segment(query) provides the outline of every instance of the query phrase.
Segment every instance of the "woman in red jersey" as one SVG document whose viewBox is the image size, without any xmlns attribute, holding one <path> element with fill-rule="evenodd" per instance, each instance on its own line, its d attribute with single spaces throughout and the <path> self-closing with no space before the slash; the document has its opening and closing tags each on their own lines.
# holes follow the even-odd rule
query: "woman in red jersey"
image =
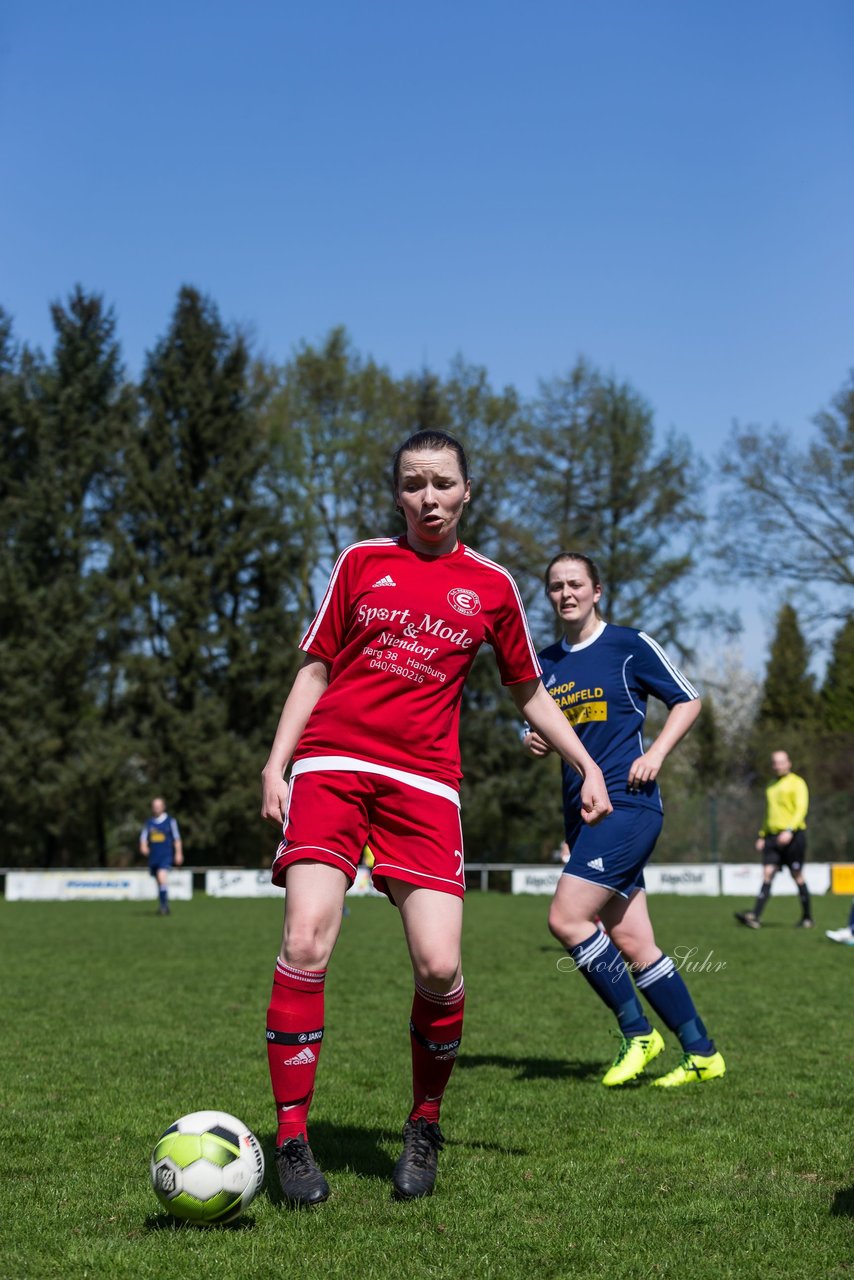
<svg viewBox="0 0 854 1280">
<path fill-rule="evenodd" d="M 594 824 L 612 810 L 600 772 L 545 689 L 517 587 L 507 571 L 458 541 L 457 526 L 471 493 L 466 456 L 460 443 L 444 432 L 419 432 L 405 441 L 394 456 L 394 498 L 407 523 L 405 535 L 356 543 L 339 555 L 318 613 L 300 644 L 306 656 L 285 704 L 262 779 L 262 816 L 284 826 L 271 874 L 287 891 L 284 930 L 268 1014 L 268 1055 L 278 1122 L 276 1162 L 284 1197 L 291 1205 L 318 1205 L 330 1191 L 307 1142 L 307 1120 L 323 1033 L 323 992 L 326 969 L 340 929 L 344 899 L 366 842 L 374 853 L 373 881 L 399 909 L 416 982 L 410 1023 L 414 1102 L 404 1127 L 404 1149 L 392 1175 L 395 1195 L 406 1200 L 432 1191 L 443 1136 L 438 1125 L 440 1106 L 461 1039 L 464 997 L 460 952 L 464 882 L 463 842 L 460 823 L 458 722 L 463 685 L 481 643 L 492 645 L 502 678 L 527 720 L 583 778 L 580 800 L 584 821 Z"/>
</svg>

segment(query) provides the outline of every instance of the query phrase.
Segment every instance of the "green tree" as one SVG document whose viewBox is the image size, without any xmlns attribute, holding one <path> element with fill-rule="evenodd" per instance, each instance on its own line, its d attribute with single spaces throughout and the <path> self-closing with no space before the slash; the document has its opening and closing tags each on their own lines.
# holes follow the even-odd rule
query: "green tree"
<svg viewBox="0 0 854 1280">
<path fill-rule="evenodd" d="M 146 792 L 163 792 L 182 823 L 188 855 L 195 862 L 258 862 L 263 846 L 261 826 L 246 820 L 257 810 L 257 779 L 293 667 L 299 626 L 290 583 L 300 570 L 291 546 L 292 527 L 251 392 L 248 349 L 241 336 L 226 330 L 213 304 L 190 287 L 181 289 L 168 332 L 148 356 L 141 384 L 141 422 L 127 447 L 127 475 L 116 563 L 132 586 L 136 641 L 128 669 L 127 708 L 133 720 L 140 779 L 136 799 L 140 805 Z"/>
<path fill-rule="evenodd" d="M 387 370 L 355 352 L 344 328 L 333 329 L 319 348 L 305 343 L 283 367 L 268 366 L 255 373 L 263 385 L 263 422 L 292 521 L 294 550 L 300 560 L 295 581 L 301 615 L 307 622 L 316 610 L 319 594 L 340 551 L 354 541 L 398 532 L 403 528 L 394 510 L 390 484 L 390 467 L 393 451 L 406 431 L 400 427 L 404 415 L 398 386 Z"/>
<path fill-rule="evenodd" d="M 768 774 L 770 752 L 778 749 L 787 751 L 794 758 L 797 753 L 800 769 L 806 765 L 816 728 L 817 697 L 813 678 L 808 668 L 810 655 L 794 607 L 786 602 L 779 610 L 754 724 L 750 737 L 749 761 L 755 778 L 763 778 Z"/>
<path fill-rule="evenodd" d="M 123 435 L 133 407 L 124 382 L 113 316 L 99 297 L 75 289 L 66 306 L 51 307 L 56 339 L 51 361 L 25 350 L 13 359 L 6 330 L 1 417 L 4 442 L 2 572 L 3 672 L 0 744 L 1 803 L 6 831 L 14 833 L 13 851 L 22 861 L 108 861 L 110 821 L 125 770 L 121 733 L 112 696 L 114 677 L 110 661 L 115 615 L 107 558 Z"/>
<path fill-rule="evenodd" d="M 854 616 L 849 616 L 836 633 L 828 665 L 819 695 L 819 727 L 815 738 L 813 757 L 816 767 L 812 770 L 814 803 L 811 827 L 829 858 L 849 861 L 854 853 L 854 727 Z"/>
<path fill-rule="evenodd" d="M 831 655 L 820 692 L 819 707 L 822 730 L 829 733 L 854 734 L 854 615 L 849 615 L 834 637 Z"/>
<path fill-rule="evenodd" d="M 607 619 L 625 625 L 642 625 L 664 642 L 686 648 L 688 625 L 694 616 L 687 590 L 697 566 L 697 556 L 703 525 L 701 476 L 687 440 L 670 431 L 658 446 L 651 407 L 629 384 L 602 375 L 582 360 L 566 376 L 542 383 L 533 411 L 534 425 L 527 447 L 528 496 L 522 508 L 535 529 L 541 552 L 540 575 L 546 561 L 559 549 L 578 550 L 595 558 L 604 579 L 603 612 Z"/>
<path fill-rule="evenodd" d="M 715 791 L 727 775 L 727 763 L 725 746 L 719 727 L 713 698 L 707 694 L 703 698 L 702 710 L 692 734 L 695 751 L 694 765 L 698 782 L 701 788 L 707 791 Z"/>
</svg>

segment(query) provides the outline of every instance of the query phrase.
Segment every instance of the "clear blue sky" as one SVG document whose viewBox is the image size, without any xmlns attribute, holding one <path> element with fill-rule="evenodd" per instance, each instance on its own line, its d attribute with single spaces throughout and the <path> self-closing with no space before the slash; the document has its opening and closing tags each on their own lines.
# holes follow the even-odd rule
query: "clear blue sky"
<svg viewBox="0 0 854 1280">
<path fill-rule="evenodd" d="M 128 367 L 138 372 L 144 351 L 165 329 L 179 284 L 192 282 L 213 296 L 226 319 L 248 325 L 266 354 L 284 359 L 301 339 L 318 340 L 336 323 L 346 324 L 357 348 L 402 373 L 427 363 L 441 372 L 455 352 L 486 366 L 494 382 L 534 393 L 538 378 L 564 371 L 580 353 L 632 383 L 653 405 L 660 428 L 677 427 L 712 459 L 733 420 L 781 424 L 801 439 L 854 365 L 854 8 L 850 0 L 703 2 L 696 0 L 435 1 L 430 6 L 373 0 L 175 0 L 134 6 L 100 0 L 6 0 L 0 19 L 0 302 L 15 317 L 17 336 L 45 346 L 51 339 L 46 305 L 80 282 L 115 304 Z"/>
</svg>

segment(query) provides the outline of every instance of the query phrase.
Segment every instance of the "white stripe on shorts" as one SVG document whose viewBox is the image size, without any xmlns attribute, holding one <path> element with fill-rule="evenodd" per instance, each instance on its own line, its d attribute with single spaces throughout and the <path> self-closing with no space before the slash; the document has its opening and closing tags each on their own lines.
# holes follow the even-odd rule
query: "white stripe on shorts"
<svg viewBox="0 0 854 1280">
<path fill-rule="evenodd" d="M 458 808 L 460 807 L 459 793 L 449 786 L 438 781 L 386 765 L 347 756 L 313 756 L 297 760 L 293 766 L 291 776 L 295 777 L 303 773 L 322 771 L 364 772 L 387 777 L 419 790 L 447 799 Z"/>
</svg>

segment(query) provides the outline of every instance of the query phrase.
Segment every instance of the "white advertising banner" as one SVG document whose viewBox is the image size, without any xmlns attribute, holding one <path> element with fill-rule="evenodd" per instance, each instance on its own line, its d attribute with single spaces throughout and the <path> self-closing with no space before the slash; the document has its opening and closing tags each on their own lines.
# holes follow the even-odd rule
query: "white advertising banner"
<svg viewBox="0 0 854 1280">
<path fill-rule="evenodd" d="M 219 870 L 206 872 L 205 883 L 205 891 L 209 896 L 223 898 L 283 898 L 285 890 L 271 883 L 269 870 L 254 871 L 250 870 Z M 355 883 L 349 891 L 350 896 L 382 896 L 372 886 L 369 869 L 363 866 L 357 868 Z"/>
<path fill-rule="evenodd" d="M 762 868 L 759 860 L 749 863 L 721 864 L 721 891 L 722 895 L 739 896 L 754 899 L 760 887 L 762 879 Z M 830 863 L 808 863 L 804 865 L 804 877 L 811 894 L 822 895 L 829 892 L 831 876 Z M 774 878 L 772 889 L 773 896 L 796 896 L 797 888 L 788 869 L 784 867 Z"/>
<path fill-rule="evenodd" d="M 562 867 L 532 867 L 528 869 L 514 869 L 511 874 L 511 893 L 516 894 L 553 894 L 559 881 L 562 871 Z"/>
<path fill-rule="evenodd" d="M 207 895 L 220 898 L 255 898 L 268 897 L 283 898 L 284 890 L 271 882 L 269 870 L 258 871 L 241 869 L 242 870 L 227 870 L 207 871 L 205 877 L 205 891 Z"/>
<path fill-rule="evenodd" d="M 715 865 L 690 865 L 684 864 L 660 865 L 650 864 L 643 870 L 647 893 L 672 893 L 690 895 L 719 896 L 720 892 L 720 882 L 719 867 Z"/>
<path fill-rule="evenodd" d="M 78 900 L 97 901 L 152 901 L 158 899 L 157 881 L 144 870 L 110 871 L 87 870 L 83 871 L 11 871 L 6 873 L 5 894 L 7 901 L 71 901 Z M 169 874 L 169 896 L 175 900 L 188 900 L 192 898 L 192 872 L 172 869 Z"/>
</svg>

